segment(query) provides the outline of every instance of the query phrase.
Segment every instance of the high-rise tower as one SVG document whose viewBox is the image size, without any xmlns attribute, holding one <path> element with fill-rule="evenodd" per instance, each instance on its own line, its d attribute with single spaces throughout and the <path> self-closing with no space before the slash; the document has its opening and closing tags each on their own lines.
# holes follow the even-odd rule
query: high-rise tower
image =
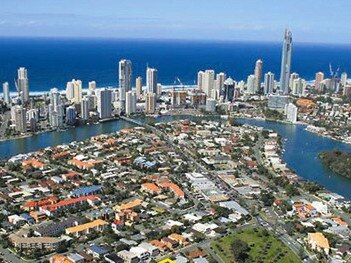
<svg viewBox="0 0 351 263">
<path fill-rule="evenodd" d="M 260 59 L 256 61 L 254 74 L 255 78 L 254 83 L 254 92 L 256 93 L 260 92 L 261 88 L 262 69 L 263 64 L 262 59 L 261 61 Z"/>
<path fill-rule="evenodd" d="M 99 115 L 99 118 L 102 119 L 110 118 L 112 115 L 112 90 L 110 90 L 106 88 L 101 88 L 103 89 L 99 89 L 96 91 L 97 99 L 97 111 Z"/>
<path fill-rule="evenodd" d="M 286 28 L 285 32 L 283 45 L 282 50 L 281 70 L 280 79 L 280 91 L 284 93 L 285 94 L 289 94 L 289 81 L 291 65 L 292 45 L 292 33 L 288 30 Z"/>
<path fill-rule="evenodd" d="M 265 95 L 269 94 L 273 94 L 274 84 L 274 73 L 269 72 L 264 75 L 264 93 Z"/>
<path fill-rule="evenodd" d="M 19 94 L 23 104 L 29 101 L 29 86 L 28 82 L 27 69 L 23 67 L 20 67 L 18 70 L 17 89 Z"/>
<path fill-rule="evenodd" d="M 3 98 L 6 105 L 10 105 L 11 100 L 10 95 L 9 88 L 9 84 L 8 82 L 4 82 L 3 85 Z"/>
<path fill-rule="evenodd" d="M 147 92 L 152 93 L 157 93 L 157 69 L 148 67 L 146 73 L 146 78 Z"/>
<path fill-rule="evenodd" d="M 124 110 L 125 104 L 125 100 L 126 92 L 130 91 L 131 90 L 132 82 L 132 64 L 130 60 L 123 59 L 119 61 L 119 99 L 121 103 L 121 106 Z"/>
</svg>

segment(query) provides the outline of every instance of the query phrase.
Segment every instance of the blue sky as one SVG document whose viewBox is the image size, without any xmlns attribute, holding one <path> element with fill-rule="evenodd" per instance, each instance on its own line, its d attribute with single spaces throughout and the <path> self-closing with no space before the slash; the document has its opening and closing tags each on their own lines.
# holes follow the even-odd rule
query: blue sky
<svg viewBox="0 0 351 263">
<path fill-rule="evenodd" d="M 196 0 L 53 0 L 0 0 L 0 36 L 86 37 L 143 38 L 236 40 L 281 41 L 284 29 L 288 27 L 292 30 L 295 41 L 304 42 L 347 43 L 351 42 L 351 27 L 349 11 L 351 7 L 351 0 L 295 0 Z"/>
</svg>

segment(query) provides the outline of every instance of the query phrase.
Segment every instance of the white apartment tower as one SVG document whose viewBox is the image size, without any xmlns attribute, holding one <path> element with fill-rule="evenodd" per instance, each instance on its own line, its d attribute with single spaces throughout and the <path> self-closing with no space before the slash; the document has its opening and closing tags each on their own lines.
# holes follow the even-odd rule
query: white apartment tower
<svg viewBox="0 0 351 263">
<path fill-rule="evenodd" d="M 298 110 L 297 106 L 296 106 L 292 103 L 290 103 L 286 105 L 286 111 L 287 119 L 289 122 L 296 123 L 297 119 Z"/>
<path fill-rule="evenodd" d="M 292 94 L 296 96 L 304 94 L 303 93 L 303 86 L 304 82 L 302 78 L 297 78 L 292 81 L 293 82 L 292 87 Z"/>
<path fill-rule="evenodd" d="M 126 93 L 126 107 L 125 111 L 127 115 L 129 115 L 136 112 L 136 107 L 137 97 L 135 92 L 130 91 Z"/>
<path fill-rule="evenodd" d="M 51 126 L 51 127 L 56 128 L 62 127 L 63 125 L 64 107 L 61 98 L 60 94 L 57 88 L 52 88 L 49 93 L 50 103 L 48 107 L 49 109 L 49 122 Z"/>
<path fill-rule="evenodd" d="M 203 88 L 204 89 L 202 89 L 205 93 L 207 97 L 211 97 L 212 99 L 213 94 L 214 84 L 214 80 L 215 74 L 214 70 L 206 70 L 204 74 L 203 83 L 202 82 Z"/>
<path fill-rule="evenodd" d="M 29 85 L 28 80 L 27 69 L 24 67 L 20 67 L 18 70 L 18 76 L 16 86 L 17 84 L 17 90 L 21 99 L 22 103 L 27 103 L 29 100 Z"/>
<path fill-rule="evenodd" d="M 81 103 L 82 95 L 82 82 L 83 81 L 79 80 L 72 79 L 72 81 L 67 82 L 66 89 L 66 96 L 68 100 L 72 103 L 76 104 L 80 104 Z"/>
<path fill-rule="evenodd" d="M 299 74 L 294 72 L 295 73 L 291 73 L 289 81 L 289 88 L 291 89 L 293 88 L 293 84 L 294 80 L 299 78 Z"/>
<path fill-rule="evenodd" d="M 254 94 L 255 92 L 255 75 L 252 74 L 248 76 L 247 81 L 247 93 L 250 94 Z"/>
<path fill-rule="evenodd" d="M 197 75 L 197 85 L 199 90 L 203 90 L 203 86 L 204 80 L 205 72 L 201 71 L 199 71 Z"/>
<path fill-rule="evenodd" d="M 274 73 L 270 72 L 269 72 L 264 75 L 264 95 L 273 94 L 274 87 L 275 83 L 274 77 Z"/>
<path fill-rule="evenodd" d="M 340 84 L 343 86 L 341 87 L 345 87 L 347 84 L 347 77 L 348 77 L 346 72 L 343 72 L 341 75 Z"/>
<path fill-rule="evenodd" d="M 153 93 L 157 94 L 157 69 L 148 67 L 146 73 L 146 78 L 147 92 L 149 93 Z"/>
</svg>

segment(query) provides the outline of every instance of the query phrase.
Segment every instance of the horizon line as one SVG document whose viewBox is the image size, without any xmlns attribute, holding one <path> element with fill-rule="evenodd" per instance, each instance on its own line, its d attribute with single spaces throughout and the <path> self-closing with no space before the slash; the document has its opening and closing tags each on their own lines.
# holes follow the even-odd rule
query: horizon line
<svg viewBox="0 0 351 263">
<path fill-rule="evenodd" d="M 0 35 L 0 39 L 39 39 L 62 40 L 111 40 L 109 41 L 117 40 L 126 41 L 130 40 L 139 41 L 175 41 L 198 42 L 209 42 L 215 43 L 213 42 L 234 43 L 234 42 L 241 43 L 239 42 L 246 43 L 263 43 L 280 44 L 284 41 L 270 40 L 258 40 L 228 39 L 219 39 L 197 38 L 157 38 L 152 37 L 148 38 L 144 37 L 118 37 L 96 36 L 21 36 L 23 35 L 14 36 Z M 293 43 L 298 44 L 309 44 L 314 45 L 312 44 L 323 45 L 340 45 L 344 46 L 349 45 L 349 43 L 339 42 L 324 42 L 302 41 L 293 41 Z"/>
</svg>

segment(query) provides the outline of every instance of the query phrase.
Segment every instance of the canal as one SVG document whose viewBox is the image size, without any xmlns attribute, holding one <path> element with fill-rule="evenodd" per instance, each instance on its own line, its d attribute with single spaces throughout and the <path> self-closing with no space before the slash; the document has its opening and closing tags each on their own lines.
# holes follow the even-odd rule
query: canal
<svg viewBox="0 0 351 263">
<path fill-rule="evenodd" d="M 284 146 L 283 159 L 288 165 L 292 169 L 296 171 L 298 175 L 308 180 L 314 181 L 319 183 L 331 191 L 342 195 L 351 200 L 351 180 L 338 175 L 323 166 L 317 157 L 320 152 L 334 149 L 338 149 L 351 152 L 351 146 L 346 144 L 305 131 L 305 126 L 301 125 L 292 125 L 261 120 L 247 119 L 239 119 L 238 122 L 258 126 L 275 131 L 281 135 L 284 141 Z M 0 142 L 0 158 L 5 158 L 22 153 L 26 153 L 38 150 L 46 147 L 83 140 L 99 134 L 116 132 L 124 128 L 134 127 L 134 125 L 124 120 L 115 120 L 117 121 L 106 122 L 93 125 L 82 126 L 58 132 L 53 132 L 40 134 L 29 137 Z M 163 122 L 185 118 L 198 119 L 204 117 L 182 116 L 162 116 L 155 118 L 136 118 L 140 121 L 145 122 Z M 213 118 L 218 119 L 218 117 Z"/>
</svg>

